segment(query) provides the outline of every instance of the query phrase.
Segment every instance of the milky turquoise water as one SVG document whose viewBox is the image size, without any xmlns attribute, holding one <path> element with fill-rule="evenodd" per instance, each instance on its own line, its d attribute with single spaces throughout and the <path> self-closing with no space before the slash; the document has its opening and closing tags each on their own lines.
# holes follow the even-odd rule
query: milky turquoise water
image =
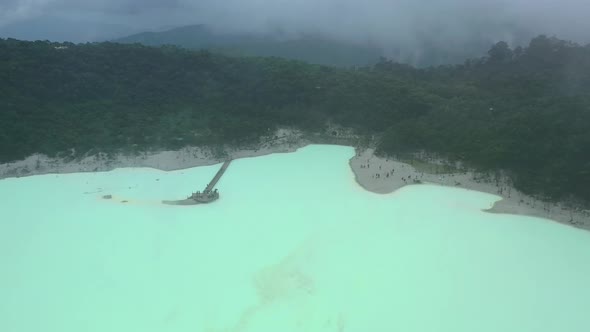
<svg viewBox="0 0 590 332">
<path fill-rule="evenodd" d="M 173 172 L 163 172 L 151 169 L 123 169 L 102 173 L 38 176 L 0 181 L 0 332 L 157 331 L 404 331 L 497 332 L 590 331 L 590 233 L 540 219 L 482 213 L 497 197 L 458 189 L 423 185 L 408 187 L 388 196 L 368 193 L 356 184 L 347 160 L 355 153 L 350 147 L 310 146 L 292 154 L 281 154 L 234 161 L 218 185 L 222 198 L 214 204 L 188 207 L 165 206 L 158 203 L 161 199 L 179 199 L 206 185 L 220 165 Z M 114 196 L 110 201 L 100 198 L 108 193 Z"/>
</svg>

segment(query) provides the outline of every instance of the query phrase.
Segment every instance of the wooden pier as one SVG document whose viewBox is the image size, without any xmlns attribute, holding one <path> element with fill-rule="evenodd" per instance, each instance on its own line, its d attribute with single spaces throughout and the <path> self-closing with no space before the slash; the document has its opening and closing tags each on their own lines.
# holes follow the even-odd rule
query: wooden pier
<svg viewBox="0 0 590 332">
<path fill-rule="evenodd" d="M 204 191 L 204 193 L 207 193 L 212 191 L 215 187 L 217 183 L 223 175 L 229 166 L 232 160 L 231 159 L 226 161 L 225 161 L 212 180 L 207 186 Z"/>
<path fill-rule="evenodd" d="M 231 160 L 226 160 L 223 164 L 209 184 L 208 184 L 203 192 L 192 193 L 192 195 L 187 198 L 183 200 L 171 201 L 162 201 L 163 204 L 174 205 L 189 205 L 206 204 L 215 201 L 219 198 L 219 194 L 217 190 L 218 189 L 214 189 L 220 179 L 224 174 L 231 162 Z"/>
</svg>

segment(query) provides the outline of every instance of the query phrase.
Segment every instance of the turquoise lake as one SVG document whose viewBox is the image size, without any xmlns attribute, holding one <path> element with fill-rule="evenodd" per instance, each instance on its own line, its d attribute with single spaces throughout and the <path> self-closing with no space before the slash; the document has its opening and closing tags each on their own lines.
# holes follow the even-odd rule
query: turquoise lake
<svg viewBox="0 0 590 332">
<path fill-rule="evenodd" d="M 386 196 L 365 191 L 356 182 L 347 161 L 355 154 L 353 148 L 313 145 L 294 153 L 235 160 L 218 184 L 222 199 L 212 204 L 196 206 L 168 206 L 158 203 L 164 199 L 182 199 L 195 190 L 201 190 L 215 174 L 220 165 L 168 172 L 151 169 L 118 169 L 110 172 L 48 175 L 0 180 L 0 332 L 132 332 L 335 331 L 540 332 L 547 331 L 590 332 L 590 233 L 546 220 L 517 216 L 482 213 L 499 197 L 460 189 L 426 185 L 410 186 Z M 101 199 L 111 193 L 113 200 Z"/>
</svg>

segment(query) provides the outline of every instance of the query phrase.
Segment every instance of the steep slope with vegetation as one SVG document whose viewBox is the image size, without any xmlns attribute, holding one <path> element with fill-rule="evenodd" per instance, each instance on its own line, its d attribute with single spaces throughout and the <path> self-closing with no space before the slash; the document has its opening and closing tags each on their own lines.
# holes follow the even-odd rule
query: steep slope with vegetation
<svg viewBox="0 0 590 332">
<path fill-rule="evenodd" d="M 527 192 L 556 199 L 576 197 L 590 202 L 590 48 L 542 36 L 532 40 L 528 48 L 512 50 L 504 43 L 495 44 L 487 57 L 458 66 L 417 69 L 383 60 L 373 67 L 348 70 L 273 58 L 231 58 L 202 51 L 196 52 L 170 47 L 153 48 L 144 46 L 107 43 L 80 45 L 0 40 L 0 162 L 15 160 L 37 152 L 53 155 L 73 149 L 80 155 L 94 151 L 137 151 L 156 148 L 179 148 L 183 146 L 243 142 L 271 133 L 278 126 L 292 126 L 307 130 L 319 130 L 329 120 L 355 129 L 361 134 L 382 134 L 378 150 L 388 154 L 425 149 L 485 170 L 509 170 L 518 188 Z"/>
</svg>

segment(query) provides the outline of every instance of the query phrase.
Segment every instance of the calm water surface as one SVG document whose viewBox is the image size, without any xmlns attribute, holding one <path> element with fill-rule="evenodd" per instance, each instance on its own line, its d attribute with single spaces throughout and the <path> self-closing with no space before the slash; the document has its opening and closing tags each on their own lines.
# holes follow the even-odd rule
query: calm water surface
<svg viewBox="0 0 590 332">
<path fill-rule="evenodd" d="M 223 198 L 214 204 L 189 207 L 164 206 L 158 203 L 161 199 L 177 199 L 205 186 L 220 165 L 172 172 L 149 169 L 122 169 L 104 173 L 35 176 L 0 181 L 0 332 L 152 331 L 270 331 L 402 331 L 497 332 L 590 331 L 587 306 L 590 300 L 590 233 L 540 219 L 483 213 L 498 197 L 459 189 L 424 185 L 407 187 L 391 195 L 377 195 L 363 190 L 355 182 L 347 161 L 355 152 L 349 147 L 311 146 L 297 152 L 234 161 L 218 186 Z M 113 200 L 102 200 L 105 194 L 113 194 Z"/>
</svg>

